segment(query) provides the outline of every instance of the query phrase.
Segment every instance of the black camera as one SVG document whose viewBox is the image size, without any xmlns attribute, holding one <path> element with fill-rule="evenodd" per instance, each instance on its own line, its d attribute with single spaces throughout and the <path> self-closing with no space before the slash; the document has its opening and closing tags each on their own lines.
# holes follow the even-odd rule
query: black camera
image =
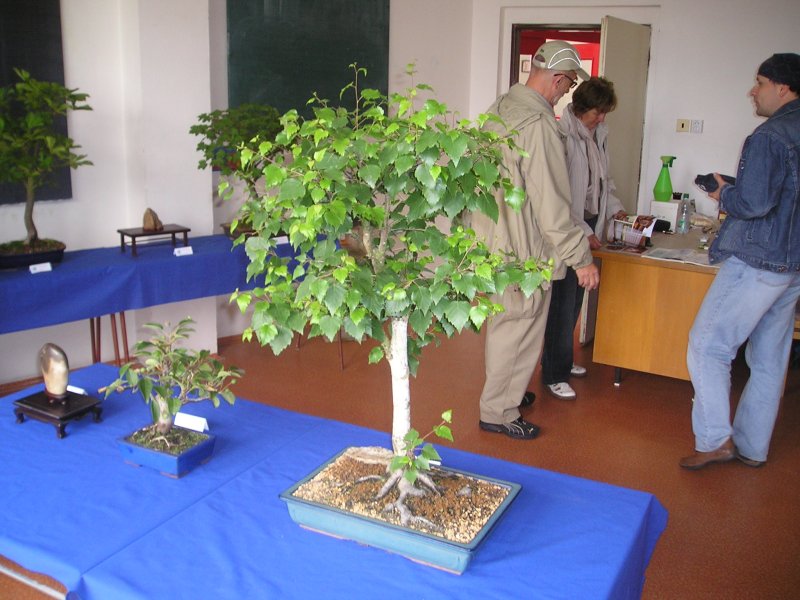
<svg viewBox="0 0 800 600">
<path fill-rule="evenodd" d="M 718 187 L 717 182 L 712 173 L 704 175 L 697 175 L 694 182 L 700 189 L 707 193 L 714 192 Z M 736 182 L 736 178 L 728 175 L 721 175 L 722 179 L 733 186 Z"/>
</svg>

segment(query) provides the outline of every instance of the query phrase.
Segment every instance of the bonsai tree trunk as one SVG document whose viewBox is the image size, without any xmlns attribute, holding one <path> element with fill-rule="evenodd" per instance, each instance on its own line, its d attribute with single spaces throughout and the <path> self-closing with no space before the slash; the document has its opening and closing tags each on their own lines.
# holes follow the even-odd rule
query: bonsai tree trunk
<svg viewBox="0 0 800 600">
<path fill-rule="evenodd" d="M 167 401 L 163 398 L 156 395 L 153 401 L 157 402 L 158 410 L 158 419 L 155 426 L 157 431 L 162 434 L 168 433 L 172 427 L 174 419 L 170 411 Z"/>
<path fill-rule="evenodd" d="M 408 317 L 391 318 L 391 329 L 390 350 L 388 354 L 388 361 L 390 366 L 392 381 L 393 415 L 392 428 L 392 444 L 394 455 L 403 455 L 405 445 L 404 438 L 411 426 L 410 403 L 409 371 L 407 342 L 408 336 Z"/>
<path fill-rule="evenodd" d="M 35 189 L 34 179 L 30 177 L 25 180 L 26 197 L 26 201 L 24 213 L 24 222 L 26 229 L 27 235 L 25 243 L 31 246 L 35 245 L 38 240 L 38 233 L 33 220 L 34 197 Z"/>
</svg>

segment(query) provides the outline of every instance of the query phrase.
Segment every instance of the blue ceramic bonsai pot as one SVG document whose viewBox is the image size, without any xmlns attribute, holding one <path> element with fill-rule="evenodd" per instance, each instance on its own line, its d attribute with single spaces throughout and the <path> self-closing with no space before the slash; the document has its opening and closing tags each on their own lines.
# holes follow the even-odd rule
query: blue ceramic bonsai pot
<svg viewBox="0 0 800 600">
<path fill-rule="evenodd" d="M 318 474 L 339 457 L 340 453 L 282 493 L 280 497 L 287 505 L 290 516 L 298 524 L 309 529 L 344 539 L 351 540 L 401 555 L 415 561 L 458 574 L 463 573 L 481 543 L 510 505 L 521 489 L 521 485 L 450 468 L 436 467 L 446 472 L 465 475 L 472 478 L 487 481 L 507 489 L 507 496 L 492 516 L 469 544 L 450 541 L 442 537 L 353 513 L 323 504 L 294 496 L 295 491 Z"/>
<path fill-rule="evenodd" d="M 119 439 L 118 443 L 123 459 L 127 462 L 135 465 L 148 467 L 156 470 L 165 475 L 176 478 L 180 478 L 198 466 L 208 461 L 212 457 L 217 436 L 210 434 L 204 434 L 208 438 L 178 455 L 174 455 L 150 449 L 133 443 L 124 438 Z"/>
</svg>

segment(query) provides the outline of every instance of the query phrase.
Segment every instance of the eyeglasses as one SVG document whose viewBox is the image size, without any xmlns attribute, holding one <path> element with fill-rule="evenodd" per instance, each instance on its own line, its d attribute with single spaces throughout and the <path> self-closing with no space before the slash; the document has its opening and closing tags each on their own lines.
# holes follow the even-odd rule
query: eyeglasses
<svg viewBox="0 0 800 600">
<path fill-rule="evenodd" d="M 574 79 L 565 74 L 560 74 L 562 78 L 563 77 L 570 81 L 570 84 L 568 89 L 572 89 L 576 87 L 577 85 L 577 77 Z"/>
</svg>

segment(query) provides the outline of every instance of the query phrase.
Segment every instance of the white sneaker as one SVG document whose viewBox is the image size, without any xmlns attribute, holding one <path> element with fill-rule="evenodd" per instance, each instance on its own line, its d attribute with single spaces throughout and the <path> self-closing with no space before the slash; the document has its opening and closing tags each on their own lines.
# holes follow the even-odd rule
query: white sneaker
<svg viewBox="0 0 800 600">
<path fill-rule="evenodd" d="M 560 382 L 555 384 L 548 384 L 547 387 L 551 394 L 560 399 L 576 399 L 576 393 L 567 382 Z"/>
<path fill-rule="evenodd" d="M 570 375 L 574 377 L 584 377 L 587 373 L 587 369 L 584 367 L 573 363 L 571 368 Z"/>
</svg>

